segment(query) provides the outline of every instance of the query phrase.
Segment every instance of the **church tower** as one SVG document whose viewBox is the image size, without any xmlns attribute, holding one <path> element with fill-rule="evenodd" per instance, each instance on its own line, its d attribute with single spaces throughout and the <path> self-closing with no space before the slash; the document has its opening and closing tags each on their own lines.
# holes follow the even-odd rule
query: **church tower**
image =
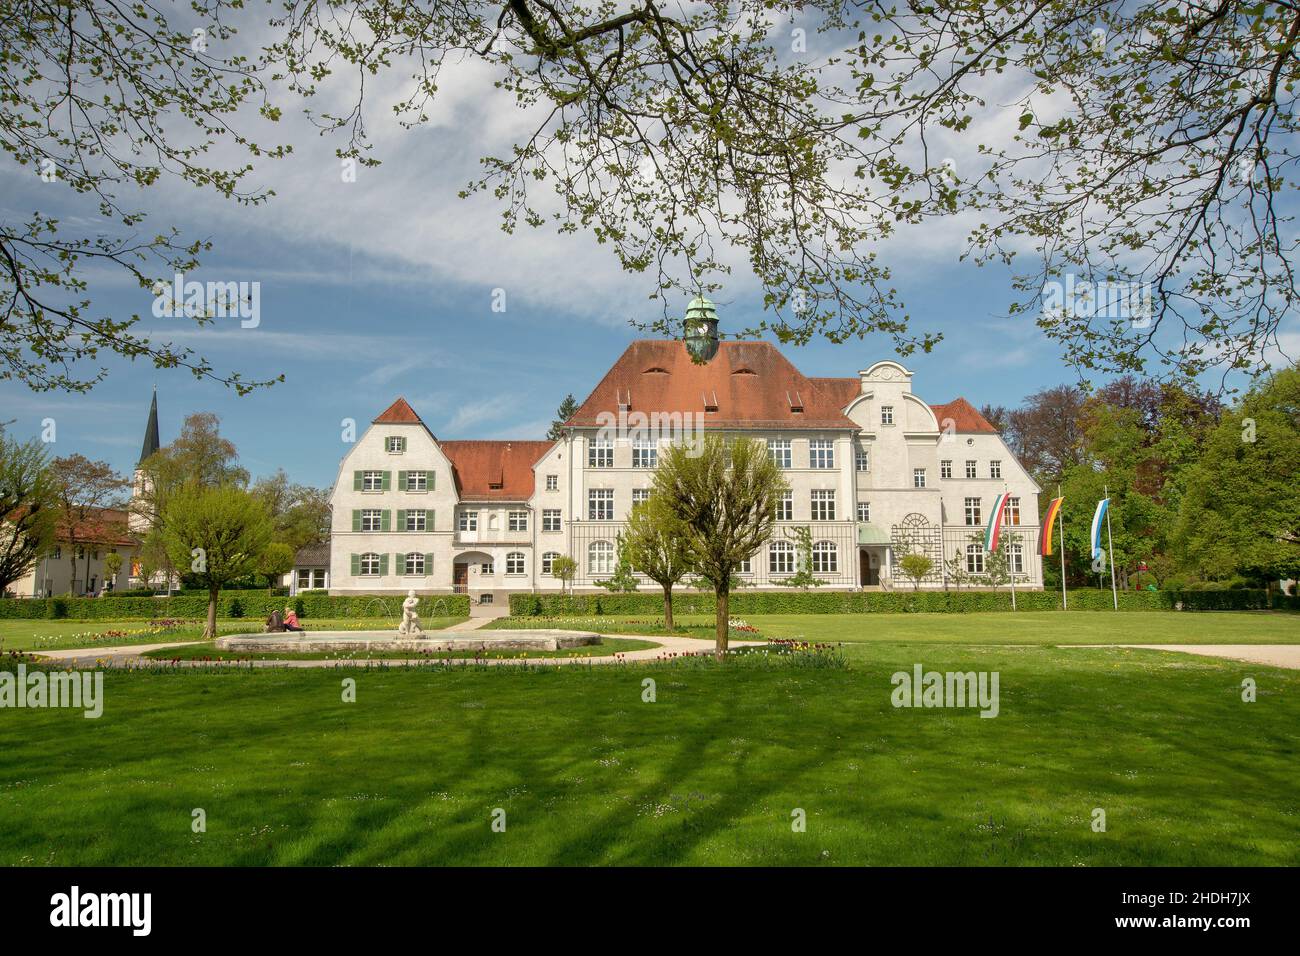
<svg viewBox="0 0 1300 956">
<path fill-rule="evenodd" d="M 129 510 L 128 519 L 128 528 L 131 534 L 143 535 L 149 530 L 147 517 L 140 513 L 140 509 L 135 506 L 135 500 L 148 493 L 148 480 L 142 468 L 143 463 L 160 448 L 156 386 L 155 386 L 145 431 L 141 453 L 134 472 L 132 487 L 132 506 Z"/>
</svg>

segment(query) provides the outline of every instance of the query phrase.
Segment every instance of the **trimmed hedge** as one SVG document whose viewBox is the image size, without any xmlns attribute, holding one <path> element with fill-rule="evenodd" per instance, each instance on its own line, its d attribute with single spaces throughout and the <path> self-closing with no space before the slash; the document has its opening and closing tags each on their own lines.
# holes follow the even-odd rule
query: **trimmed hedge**
<svg viewBox="0 0 1300 956">
<path fill-rule="evenodd" d="M 0 599 L 0 619 L 51 619 L 64 618 L 98 620 L 201 619 L 207 617 L 207 596 L 191 594 L 168 597 L 113 597 L 99 598 L 57 597 L 45 599 Z M 218 616 L 224 618 L 265 618 L 275 609 L 281 610 L 291 603 L 301 618 L 337 618 L 400 615 L 402 595 L 329 595 L 321 593 L 306 593 L 290 598 L 264 591 L 242 591 L 222 592 L 218 602 Z M 447 616 L 469 616 L 468 595 L 434 595 L 421 597 L 421 613 L 428 616 L 445 608 Z"/>
<path fill-rule="evenodd" d="M 879 592 L 805 591 L 765 591 L 732 593 L 728 608 L 732 615 L 759 614 L 902 613 L 932 612 L 955 613 L 1011 610 L 1011 594 L 1006 591 L 908 591 Z M 646 591 L 629 594 L 584 594 L 567 597 L 559 595 L 517 593 L 510 596 L 510 611 L 513 616 L 580 616 L 658 614 L 663 612 L 662 593 Z M 1260 590 L 1122 592 L 1118 596 L 1121 611 L 1190 610 L 1257 610 L 1270 608 L 1268 592 Z M 1114 607 L 1111 591 L 1081 589 L 1068 593 L 1070 610 L 1109 610 Z M 674 612 L 710 614 L 716 612 L 714 595 L 689 591 L 674 594 Z M 1061 594 L 1053 591 L 1017 591 L 1016 604 L 1020 610 L 1060 610 Z M 1279 609 L 1300 610 L 1300 599 L 1276 595 L 1271 606 Z"/>
</svg>

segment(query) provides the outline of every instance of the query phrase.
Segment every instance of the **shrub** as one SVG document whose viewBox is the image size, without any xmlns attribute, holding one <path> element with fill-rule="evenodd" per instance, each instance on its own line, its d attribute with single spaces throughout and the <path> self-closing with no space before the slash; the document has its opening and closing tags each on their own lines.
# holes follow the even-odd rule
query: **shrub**
<svg viewBox="0 0 1300 956">
<path fill-rule="evenodd" d="M 206 616 L 207 594 L 182 595 L 168 597 L 138 597 L 116 596 L 100 598 L 0 599 L 0 619 L 38 619 L 67 618 L 93 620 L 149 620 L 159 618 L 201 619 Z M 294 600 L 295 610 L 301 618 L 338 618 L 367 616 L 376 612 L 376 600 L 385 601 L 386 613 L 395 617 L 400 614 L 401 595 L 329 595 L 323 592 L 303 592 Z M 218 606 L 218 617 L 266 618 L 274 609 L 284 610 L 286 597 L 264 591 L 257 592 L 243 591 L 232 594 L 222 592 Z M 450 616 L 469 616 L 468 595 L 429 595 L 424 599 L 430 606 L 439 601 Z"/>
<path fill-rule="evenodd" d="M 1011 610 L 1011 597 L 1007 591 L 908 591 L 889 592 L 803 591 L 751 591 L 731 595 L 730 611 L 736 614 L 927 613 L 968 613 Z M 650 594 L 564 596 L 560 595 L 522 593 L 511 595 L 510 608 L 512 616 L 570 617 L 575 616 L 656 614 L 662 610 L 659 596 Z M 1221 590 L 1217 591 L 1159 591 L 1121 592 L 1118 596 L 1121 611 L 1188 610 L 1257 610 L 1270 608 L 1269 594 L 1262 590 Z M 1079 589 L 1068 592 L 1070 610 L 1109 610 L 1114 607 L 1111 590 Z M 1061 595 L 1054 591 L 1017 591 L 1017 607 L 1022 610 L 1053 610 L 1061 608 Z M 678 612 L 707 614 L 715 612 L 712 594 L 680 596 Z M 1300 607 L 1300 599 L 1274 595 L 1271 607 L 1280 608 Z"/>
</svg>

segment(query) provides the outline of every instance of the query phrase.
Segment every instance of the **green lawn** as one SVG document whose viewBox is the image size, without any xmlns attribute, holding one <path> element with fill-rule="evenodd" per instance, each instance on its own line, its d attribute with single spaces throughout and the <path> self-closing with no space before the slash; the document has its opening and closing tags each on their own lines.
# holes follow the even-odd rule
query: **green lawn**
<svg viewBox="0 0 1300 956">
<path fill-rule="evenodd" d="M 202 639 L 203 622 L 183 622 L 180 627 L 161 628 L 152 626 L 146 621 L 80 621 L 60 620 L 0 620 L 0 651 L 17 650 L 33 651 L 165 642 Z M 396 624 L 389 619 L 341 618 L 337 619 L 305 619 L 301 622 L 310 630 L 396 630 Z M 262 619 L 223 619 L 218 621 L 219 634 L 261 633 L 263 625 Z M 421 621 L 426 630 L 443 629 L 466 618 L 462 617 L 439 617 Z"/>
<path fill-rule="evenodd" d="M 355 671 L 356 703 L 341 702 L 339 672 L 327 670 L 108 672 L 104 716 L 92 724 L 70 710 L 7 711 L 0 726 L 0 817 L 25 824 L 0 828 L 0 864 L 823 864 L 1294 865 L 1300 862 L 1300 796 L 1294 781 L 1300 734 L 1300 675 L 1270 668 L 1147 652 L 1006 647 L 860 645 L 845 668 L 812 669 L 755 660 L 653 667 L 408 669 Z M 1001 716 L 982 720 L 974 711 L 894 709 L 889 675 L 919 662 L 933 669 L 999 669 Z M 1247 674 L 1260 682 L 1258 703 L 1241 703 L 1238 683 Z M 1107 832 L 1093 833 L 1090 814 L 1100 806 L 1107 814 Z M 657 680 L 657 702 L 642 703 L 642 679 Z M 207 833 L 190 832 L 193 809 L 206 811 Z M 806 811 L 807 833 L 791 832 L 791 813 Z M 495 807 L 506 811 L 506 833 L 489 828 Z"/>
<path fill-rule="evenodd" d="M 1262 614 L 1093 614 L 750 618 L 768 633 L 852 644 L 812 659 L 756 653 L 720 665 L 705 657 L 668 664 L 562 668 L 429 666 L 376 669 L 171 669 L 104 672 L 104 716 L 92 722 L 72 710 L 0 709 L 0 819 L 24 823 L 0 828 L 0 864 L 355 864 L 1300 865 L 1300 672 L 1174 653 L 1108 648 L 1056 648 L 1054 642 L 1217 640 L 1293 641 L 1297 617 Z M 890 676 L 920 663 L 928 670 L 998 671 L 1000 716 L 982 720 L 974 709 L 894 709 Z M 1242 702 L 1241 682 L 1257 681 L 1258 701 Z M 193 809 L 206 812 L 207 832 L 191 832 Z M 342 681 L 356 680 L 356 703 L 341 701 Z M 1106 811 L 1106 833 L 1091 830 L 1096 807 Z M 806 813 L 807 832 L 791 832 L 794 810 Z M 497 807 L 507 814 L 504 834 L 490 828 Z M 656 702 L 642 700 L 646 677 L 656 680 Z"/>
<path fill-rule="evenodd" d="M 332 660 L 343 661 L 394 660 L 495 659 L 499 658 L 526 659 L 606 656 L 659 646 L 654 641 L 605 637 L 598 644 L 557 650 L 515 650 L 461 651 L 340 651 L 294 652 L 273 651 L 261 652 L 235 652 L 219 649 L 212 642 L 198 642 L 179 647 L 150 651 L 141 656 L 162 661 L 177 660 Z"/>
<path fill-rule="evenodd" d="M 739 619 L 760 629 L 762 637 L 806 639 L 812 641 L 1048 645 L 1140 643 L 1238 644 L 1259 643 L 1300 644 L 1300 614 L 1268 611 L 1248 612 L 1168 612 L 1037 611 L 1031 612 L 976 613 L 744 615 Z M 662 633 L 662 619 L 641 616 L 627 617 L 611 616 L 590 618 L 502 618 L 495 626 L 564 626 L 613 633 Z M 701 615 L 674 615 L 676 628 L 695 637 L 711 632 L 713 617 Z M 735 632 L 734 639 L 753 636 Z"/>
</svg>

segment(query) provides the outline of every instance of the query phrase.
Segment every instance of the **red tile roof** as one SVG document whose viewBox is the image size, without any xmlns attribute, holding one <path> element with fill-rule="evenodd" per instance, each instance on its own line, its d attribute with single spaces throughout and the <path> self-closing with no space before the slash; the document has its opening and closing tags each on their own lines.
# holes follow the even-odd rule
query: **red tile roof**
<svg viewBox="0 0 1300 956">
<path fill-rule="evenodd" d="M 959 397 L 945 404 L 930 405 L 942 430 L 946 419 L 951 419 L 954 423 L 956 431 L 960 433 L 997 433 L 997 429 L 974 407 L 963 398 Z"/>
<path fill-rule="evenodd" d="M 403 397 L 399 397 L 392 405 L 372 421 L 373 423 L 392 424 L 423 424 L 421 419 Z"/>
<path fill-rule="evenodd" d="M 527 501 L 534 493 L 534 466 L 554 444 L 549 441 L 503 441 L 468 440 L 464 441 L 441 441 L 438 445 L 452 462 L 459 496 L 464 500 Z"/>
<path fill-rule="evenodd" d="M 97 509 L 89 514 L 86 519 L 72 524 L 61 518 L 56 525 L 56 541 L 67 542 L 73 540 L 70 532 L 75 530 L 77 543 L 84 543 L 117 546 L 131 546 L 137 544 L 137 540 L 130 535 L 128 527 L 128 512 L 124 509 Z"/>
<path fill-rule="evenodd" d="M 716 395 L 716 411 L 706 412 L 705 427 L 750 428 L 855 428 L 855 424 L 841 413 L 845 404 L 837 391 L 824 389 L 796 369 L 772 344 L 765 342 L 722 341 L 715 359 L 704 365 L 694 365 L 683 342 L 672 340 L 641 340 L 631 344 L 567 423 L 579 427 L 596 427 L 604 423 L 597 417 L 603 412 L 617 415 L 621 401 L 630 401 L 630 413 L 704 413 Z"/>
</svg>

